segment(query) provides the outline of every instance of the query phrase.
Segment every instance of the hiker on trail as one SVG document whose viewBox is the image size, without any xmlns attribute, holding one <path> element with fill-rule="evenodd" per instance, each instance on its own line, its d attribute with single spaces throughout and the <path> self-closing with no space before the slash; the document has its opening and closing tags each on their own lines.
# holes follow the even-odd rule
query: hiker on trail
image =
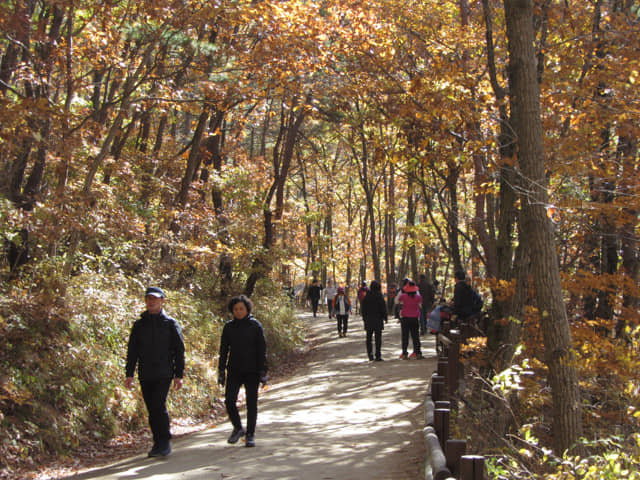
<svg viewBox="0 0 640 480">
<path fill-rule="evenodd" d="M 257 420 L 258 404 L 258 391 L 260 383 L 267 384 L 267 374 L 266 342 L 262 324 L 251 315 L 253 305 L 250 299 L 243 294 L 232 298 L 227 307 L 234 317 L 225 324 L 222 331 L 218 366 L 219 374 L 218 383 L 224 386 L 226 379 L 225 400 L 225 405 L 233 430 L 227 441 L 231 444 L 236 443 L 241 437 L 245 436 L 245 447 L 254 447 L 256 442 L 254 438 Z M 243 428 L 237 404 L 239 390 L 243 384 L 245 389 L 247 414 L 247 429 Z"/>
<path fill-rule="evenodd" d="M 382 361 L 381 353 L 382 333 L 385 324 L 388 320 L 387 307 L 381 289 L 381 284 L 375 280 L 371 282 L 369 291 L 364 298 L 361 305 L 361 312 L 366 333 L 366 348 L 368 357 L 370 361 L 374 361 L 374 356 L 372 346 L 372 337 L 375 336 L 375 361 Z"/>
<path fill-rule="evenodd" d="M 467 273 L 463 270 L 457 270 L 455 273 L 456 284 L 453 290 L 453 314 L 458 317 L 458 321 L 463 322 L 469 318 L 473 313 L 471 306 L 473 301 L 473 291 L 467 281 Z"/>
<path fill-rule="evenodd" d="M 426 274 L 420 274 L 418 286 L 420 295 L 422 296 L 422 303 L 420 319 L 420 334 L 425 335 L 427 328 L 427 317 L 433 308 L 435 300 L 435 290 L 433 285 L 428 280 Z"/>
<path fill-rule="evenodd" d="M 410 280 L 403 288 L 403 292 L 399 297 L 398 302 L 402 305 L 400 313 L 402 350 L 401 359 L 415 358 L 419 359 L 423 358 L 421 350 L 419 331 L 419 324 L 420 310 L 422 303 L 422 298 L 418 291 L 417 285 Z M 408 345 L 409 335 L 411 336 L 413 345 L 413 353 L 408 357 Z"/>
<path fill-rule="evenodd" d="M 387 292 L 387 311 L 388 315 L 393 315 L 394 313 L 396 297 L 398 293 L 398 288 L 395 283 L 391 283 L 388 287 Z"/>
<path fill-rule="evenodd" d="M 401 283 L 401 286 L 399 290 L 396 294 L 394 300 L 393 307 L 393 311 L 394 317 L 400 321 L 400 311 L 402 306 L 399 301 L 400 296 L 403 292 L 404 287 L 408 285 L 408 283 L 412 281 L 408 278 L 404 278 Z"/>
<path fill-rule="evenodd" d="M 361 304 L 363 300 L 367 293 L 368 293 L 369 289 L 367 286 L 366 281 L 362 281 L 357 293 L 358 306 L 360 307 L 360 312 L 361 310 Z"/>
<path fill-rule="evenodd" d="M 344 287 L 339 287 L 336 295 L 334 298 L 332 306 L 337 320 L 337 328 L 339 337 L 344 337 L 347 335 L 348 323 L 348 318 L 351 311 L 351 304 L 349 298 L 346 296 Z"/>
<path fill-rule="evenodd" d="M 458 322 L 462 323 L 466 323 L 473 319 L 477 320 L 476 316 L 481 313 L 482 305 L 482 299 L 467 281 L 466 272 L 463 270 L 457 270 L 455 274 L 456 283 L 454 288 L 453 307 L 452 309 L 457 318 Z"/>
<path fill-rule="evenodd" d="M 334 313 L 333 310 L 333 299 L 337 293 L 337 289 L 334 285 L 331 280 L 329 280 L 325 289 L 324 288 L 324 293 L 327 306 L 329 319 L 333 318 Z"/>
<path fill-rule="evenodd" d="M 316 317 L 319 302 L 321 295 L 322 287 L 318 280 L 314 279 L 312 284 L 309 288 L 307 296 L 311 303 L 312 312 L 314 317 Z"/>
<path fill-rule="evenodd" d="M 153 446 L 148 453 L 149 457 L 168 456 L 171 452 L 170 420 L 166 405 L 167 396 L 172 382 L 176 390 L 181 389 L 185 363 L 185 351 L 181 329 L 176 320 L 168 316 L 164 311 L 165 295 L 159 287 L 148 287 L 145 293 L 146 309 L 132 327 L 128 343 L 125 373 L 125 388 L 132 388 L 134 380 L 133 376 L 137 365 L 139 381 L 143 397 L 148 413 L 148 418 L 153 437 Z"/>
</svg>

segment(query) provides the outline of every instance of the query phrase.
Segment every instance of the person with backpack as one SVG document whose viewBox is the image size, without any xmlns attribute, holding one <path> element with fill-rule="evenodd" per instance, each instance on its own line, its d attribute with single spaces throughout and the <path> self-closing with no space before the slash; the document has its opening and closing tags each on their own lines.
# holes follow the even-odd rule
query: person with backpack
<svg viewBox="0 0 640 480">
<path fill-rule="evenodd" d="M 344 337 L 347 335 L 348 323 L 348 318 L 351 311 L 351 304 L 349 298 L 346 296 L 344 287 L 339 287 L 336 295 L 334 298 L 332 307 L 337 320 L 337 328 L 339 337 Z"/>
<path fill-rule="evenodd" d="M 225 405 L 233 430 L 227 441 L 230 445 L 235 443 L 244 435 L 246 447 L 255 447 L 254 435 L 257 421 L 259 385 L 267 383 L 267 353 L 266 342 L 263 328 L 260 322 L 251 315 L 253 304 L 249 298 L 244 295 L 232 297 L 227 308 L 234 318 L 224 324 L 220 344 L 218 366 L 218 383 L 223 387 L 226 383 L 225 394 Z M 247 429 L 243 428 L 237 405 L 238 393 L 243 384 L 245 391 L 247 414 Z"/>
<path fill-rule="evenodd" d="M 482 300 L 478 293 L 466 282 L 466 272 L 463 270 L 457 270 L 455 274 L 456 283 L 454 288 L 454 292 L 452 313 L 457 316 L 459 322 L 465 323 L 473 316 L 480 313 L 482 308 Z"/>
<path fill-rule="evenodd" d="M 401 306 L 400 314 L 401 330 L 401 343 L 402 351 L 400 358 L 405 360 L 411 358 L 415 358 L 419 359 L 423 358 L 421 351 L 419 328 L 420 309 L 422 304 L 422 299 L 417 286 L 413 281 L 409 281 L 403 288 L 403 293 L 398 297 L 398 302 Z M 409 357 L 408 352 L 408 346 L 409 336 L 411 336 L 413 345 L 413 352 Z"/>
<path fill-rule="evenodd" d="M 153 437 L 153 445 L 147 457 L 167 457 L 171 452 L 170 420 L 166 405 L 167 398 L 172 382 L 176 391 L 182 387 L 185 364 L 185 350 L 181 328 L 175 319 L 167 315 L 164 309 L 165 295 L 161 288 L 155 287 L 148 287 L 145 293 L 146 309 L 132 327 L 128 343 L 125 371 L 125 388 L 132 388 L 134 380 L 133 376 L 137 365 L 139 383 L 148 413 L 148 418 Z"/>
<path fill-rule="evenodd" d="M 382 361 L 381 352 L 382 332 L 384 325 L 388 320 L 387 308 L 381 288 L 381 284 L 375 280 L 371 282 L 370 287 L 361 304 L 361 313 L 363 320 L 366 333 L 366 349 L 368 357 L 370 361 Z M 372 339 L 375 335 L 375 358 L 372 346 Z"/>
</svg>

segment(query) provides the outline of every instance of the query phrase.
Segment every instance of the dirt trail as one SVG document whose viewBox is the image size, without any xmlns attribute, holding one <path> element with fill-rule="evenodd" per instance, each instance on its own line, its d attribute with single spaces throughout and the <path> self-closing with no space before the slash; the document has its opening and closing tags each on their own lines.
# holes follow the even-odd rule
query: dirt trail
<svg viewBox="0 0 640 480">
<path fill-rule="evenodd" d="M 432 336 L 423 337 L 424 360 L 400 360 L 400 327 L 392 318 L 383 332 L 383 362 L 369 362 L 366 358 L 362 320 L 357 315 L 350 318 L 349 335 L 343 339 L 337 336 L 335 322 L 324 315 L 314 318 L 309 314 L 303 314 L 316 345 L 306 364 L 287 380 L 273 385 L 260 393 L 256 448 L 245 448 L 242 442 L 232 446 L 225 442 L 231 428 L 229 423 L 173 440 L 173 455 L 160 461 L 138 456 L 104 467 L 65 477 L 78 480 L 99 479 L 209 479 L 319 480 L 340 479 L 376 479 L 410 480 L 422 478 L 424 454 L 422 435 L 427 379 L 437 367 Z M 244 422 L 245 410 L 240 411 Z"/>
</svg>

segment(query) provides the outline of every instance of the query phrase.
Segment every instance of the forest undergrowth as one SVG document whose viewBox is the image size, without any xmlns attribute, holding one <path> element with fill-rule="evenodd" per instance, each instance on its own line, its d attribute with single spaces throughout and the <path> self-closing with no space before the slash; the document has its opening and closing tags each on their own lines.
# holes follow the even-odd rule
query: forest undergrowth
<svg viewBox="0 0 640 480">
<path fill-rule="evenodd" d="M 143 294 L 147 282 L 144 277 L 128 278 L 120 273 L 107 275 L 79 271 L 64 283 L 57 267 L 38 264 L 26 275 L 3 284 L 0 300 L 0 421 L 3 433 L 0 443 L 0 478 L 38 478 L 38 471 L 54 468 L 71 468 L 125 456 L 148 446 L 146 409 L 137 388 L 129 390 L 123 386 L 126 344 L 131 326 L 144 309 Z M 221 391 L 217 383 L 217 358 L 221 329 L 228 316 L 225 299 L 208 295 L 202 284 L 200 291 L 167 288 L 166 312 L 178 319 L 185 339 L 187 380 L 182 389 L 169 395 L 169 407 L 179 435 L 200 429 L 218 421 L 224 410 Z M 294 308 L 279 286 L 264 281 L 259 283 L 253 296 L 256 317 L 262 322 L 270 345 L 269 362 L 274 375 L 284 374 L 305 348 L 305 327 L 296 320 Z"/>
<path fill-rule="evenodd" d="M 637 373 L 640 369 L 640 328 L 630 331 L 626 348 L 621 349 L 616 340 L 604 337 L 585 323 L 579 322 L 573 324 L 573 330 L 584 410 L 584 436 L 572 451 L 556 453 L 547 446 L 553 445 L 552 432 L 551 389 L 547 382 L 548 374 L 543 361 L 542 339 L 534 324 L 527 325 L 523 343 L 518 350 L 511 366 L 497 375 L 489 376 L 484 339 L 472 339 L 463 349 L 463 361 L 466 373 L 461 394 L 461 406 L 452 423 L 453 438 L 465 438 L 472 451 L 485 456 L 489 478 L 503 480 L 517 479 L 586 480 L 640 479 L 640 387 Z"/>
</svg>

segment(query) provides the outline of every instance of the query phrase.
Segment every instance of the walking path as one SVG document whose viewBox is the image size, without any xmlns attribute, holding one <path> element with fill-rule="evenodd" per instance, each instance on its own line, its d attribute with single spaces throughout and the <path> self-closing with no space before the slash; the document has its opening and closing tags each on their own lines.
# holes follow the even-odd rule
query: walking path
<svg viewBox="0 0 640 480">
<path fill-rule="evenodd" d="M 242 441 L 234 445 L 226 444 L 231 429 L 228 423 L 174 440 L 172 456 L 159 460 L 138 456 L 104 467 L 65 477 L 80 480 L 152 479 L 263 480 L 346 480 L 379 479 L 408 480 L 423 478 L 424 450 L 422 431 L 424 424 L 424 400 L 430 375 L 437 367 L 432 335 L 421 338 L 425 360 L 400 360 L 400 326 L 391 318 L 383 333 L 383 362 L 369 362 L 366 358 L 362 320 L 358 315 L 350 317 L 348 337 L 337 337 L 335 322 L 324 315 L 315 318 L 305 313 L 302 318 L 310 324 L 310 333 L 316 346 L 307 363 L 289 379 L 273 385 L 260 393 L 256 448 L 244 448 Z M 240 411 L 244 422 L 245 410 Z"/>
</svg>

